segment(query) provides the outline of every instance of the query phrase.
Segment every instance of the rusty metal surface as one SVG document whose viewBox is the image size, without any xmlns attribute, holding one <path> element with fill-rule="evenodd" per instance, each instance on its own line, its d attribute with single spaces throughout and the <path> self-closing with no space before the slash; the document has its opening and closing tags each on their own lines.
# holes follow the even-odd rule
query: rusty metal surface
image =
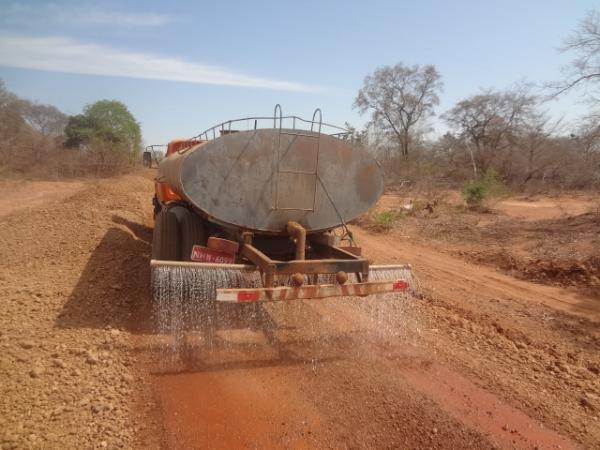
<svg viewBox="0 0 600 450">
<path fill-rule="evenodd" d="M 276 274 L 292 274 L 297 272 L 305 274 L 331 274 L 339 271 L 368 273 L 369 269 L 369 264 L 367 260 L 356 256 L 350 253 L 337 248 L 332 248 L 336 251 L 332 254 L 337 258 L 317 259 L 311 259 L 284 261 L 273 260 L 268 256 L 252 245 L 248 244 L 244 244 L 241 251 L 242 255 L 258 267 L 265 272 L 272 272 Z"/>
<path fill-rule="evenodd" d="M 265 287 L 271 287 L 276 276 L 300 274 L 306 275 L 327 274 L 335 274 L 339 272 L 354 273 L 367 277 L 369 272 L 369 264 L 367 260 L 355 256 L 340 249 L 336 249 L 336 256 L 340 256 L 342 259 L 319 259 L 280 261 L 272 259 L 251 244 L 244 244 L 241 251 L 242 255 L 259 268 L 265 275 Z"/>
<path fill-rule="evenodd" d="M 296 247 L 296 253 L 295 260 L 305 260 L 306 240 L 306 230 L 299 224 L 295 222 L 288 222 L 287 227 L 287 231 L 294 239 Z"/>
<path fill-rule="evenodd" d="M 256 288 L 250 289 L 246 288 L 230 289 L 216 289 L 216 300 L 223 302 L 243 303 L 248 302 L 260 302 L 283 301 L 302 299 L 320 299 L 333 297 L 364 296 L 393 292 L 408 292 L 409 286 L 407 282 L 403 280 L 395 280 L 393 281 L 384 281 L 360 283 L 342 284 L 307 285 L 301 286 L 266 288 Z"/>
<path fill-rule="evenodd" d="M 275 274 L 292 274 L 296 273 L 309 274 L 334 274 L 340 271 L 351 273 L 357 273 L 368 274 L 369 270 L 368 260 L 349 260 L 327 259 L 321 260 L 312 260 L 281 262 L 276 262 Z"/>
<path fill-rule="evenodd" d="M 285 233 L 288 221 L 295 221 L 302 225 L 309 233 L 334 228 L 355 218 L 372 207 L 383 192 L 383 178 L 379 167 L 365 149 L 349 142 L 326 135 L 304 130 L 284 129 L 260 129 L 228 134 L 165 159 L 159 167 L 159 178 L 169 182 L 184 198 L 216 221 L 223 224 L 260 232 Z"/>
<path fill-rule="evenodd" d="M 217 268 L 221 268 L 246 271 L 257 271 L 258 269 L 255 265 L 247 264 L 226 264 L 204 263 L 189 261 L 181 261 L 159 260 L 152 259 L 150 262 L 150 267 L 180 267 L 196 269 Z M 369 271 L 400 270 L 412 270 L 412 266 L 409 264 L 378 264 L 369 266 Z"/>
</svg>

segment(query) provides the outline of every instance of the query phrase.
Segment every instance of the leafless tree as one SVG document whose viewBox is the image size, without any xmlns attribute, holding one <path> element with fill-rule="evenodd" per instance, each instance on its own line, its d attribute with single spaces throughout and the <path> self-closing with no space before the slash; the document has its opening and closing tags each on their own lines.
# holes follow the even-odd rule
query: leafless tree
<svg viewBox="0 0 600 450">
<path fill-rule="evenodd" d="M 16 107 L 20 115 L 27 123 L 31 127 L 45 137 L 56 137 L 62 135 L 68 120 L 68 117 L 55 107 L 51 105 L 41 104 L 36 103 L 23 99 L 19 99 L 16 103 Z"/>
<path fill-rule="evenodd" d="M 583 119 L 577 131 L 577 137 L 580 141 L 581 145 L 581 149 L 585 155 L 596 155 L 600 156 L 600 117 L 596 114 L 591 114 Z"/>
<path fill-rule="evenodd" d="M 14 106 L 18 99 L 14 94 L 10 92 L 5 88 L 4 83 L 0 79 L 0 166 L 6 166 L 18 150 L 19 143 L 22 139 L 23 135 L 26 134 L 27 128 L 23 120 L 17 112 Z"/>
<path fill-rule="evenodd" d="M 517 167 L 516 174 L 523 188 L 531 181 L 537 178 L 544 177 L 549 170 L 553 170 L 564 163 L 567 156 L 566 152 L 561 151 L 561 144 L 558 139 L 554 138 L 559 130 L 561 124 L 561 120 L 552 121 L 545 113 L 538 113 L 536 114 L 531 114 L 528 119 L 523 125 L 519 138 L 518 145 L 519 151 L 515 159 Z"/>
<path fill-rule="evenodd" d="M 568 37 L 561 51 L 575 54 L 576 56 L 569 66 L 565 67 L 566 80 L 551 85 L 554 97 L 577 86 L 586 85 L 590 90 L 588 91 L 594 103 L 600 103 L 600 98 L 597 97 L 600 92 L 600 12 L 593 10 L 586 15 L 572 35 Z"/>
<path fill-rule="evenodd" d="M 594 186 L 600 189 L 600 122 L 597 115 L 592 114 L 583 119 L 578 129 L 571 139 L 575 143 L 573 155 L 579 163 L 576 174 L 583 183 L 584 187 Z"/>
<path fill-rule="evenodd" d="M 17 96 L 11 92 L 8 91 L 5 86 L 3 81 L 0 78 L 0 109 L 4 109 L 17 100 Z"/>
<path fill-rule="evenodd" d="M 31 172 L 36 170 L 47 171 L 61 158 L 57 155 L 62 147 L 61 137 L 67 120 L 66 116 L 53 106 L 38 104 L 18 97 L 6 89 L 0 79 L 0 169 L 7 172 L 20 173 Z"/>
<path fill-rule="evenodd" d="M 515 143 L 518 135 L 523 126 L 535 113 L 536 98 L 530 94 L 527 87 L 519 87 L 505 92 L 488 90 L 461 101 L 454 107 L 442 116 L 447 123 L 458 135 L 462 139 L 469 154 L 473 171 L 476 176 L 479 171 L 485 172 L 494 161 L 498 165 L 503 165 L 505 170 L 510 172 L 511 168 L 513 152 L 516 147 Z"/>
<path fill-rule="evenodd" d="M 392 66 L 384 66 L 376 69 L 374 73 L 366 77 L 362 87 L 359 91 L 353 106 L 363 114 L 370 110 L 372 124 L 394 137 L 398 142 L 401 154 L 404 158 L 408 158 L 414 131 L 428 118 L 434 115 L 434 109 L 439 103 L 438 93 L 442 90 L 441 76 L 433 65 L 419 66 L 420 65 L 408 66 L 401 63 Z"/>
</svg>

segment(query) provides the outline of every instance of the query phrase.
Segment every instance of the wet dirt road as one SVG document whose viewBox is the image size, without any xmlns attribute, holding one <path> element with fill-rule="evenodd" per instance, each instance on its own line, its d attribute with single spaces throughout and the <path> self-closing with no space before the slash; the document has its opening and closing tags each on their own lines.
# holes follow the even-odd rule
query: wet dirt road
<svg viewBox="0 0 600 450">
<path fill-rule="evenodd" d="M 597 373 L 600 311 L 598 301 L 567 290 L 526 282 L 441 254 L 437 249 L 418 246 L 393 235 L 372 234 L 355 230 L 364 252 L 379 263 L 410 262 L 423 283 L 424 298 L 385 297 L 362 299 L 342 299 L 263 305 L 255 309 L 219 311 L 219 332 L 208 342 L 204 336 L 186 335 L 173 353 L 153 356 L 153 383 L 165 427 L 165 446 L 173 448 L 593 448 L 600 439 L 598 413 L 591 404 L 600 393 Z"/>
<path fill-rule="evenodd" d="M 515 371 L 515 353 L 536 353 L 535 347 L 524 343 L 493 320 L 491 337 L 483 322 L 476 319 L 465 327 L 450 309 L 442 321 L 429 311 L 428 299 L 389 298 L 341 299 L 283 305 L 268 305 L 239 315 L 250 318 L 248 323 L 228 319 L 224 313 L 221 334 L 209 345 L 201 339 L 185 343 L 164 374 L 158 368 L 155 384 L 166 425 L 167 447 L 172 448 L 567 448 L 582 447 L 560 427 L 564 407 L 552 392 L 541 387 L 544 383 L 537 379 L 530 380 Z M 530 292 L 514 297 L 515 293 L 475 267 L 472 274 L 461 264 L 450 271 L 454 286 L 442 275 L 437 283 L 457 301 L 457 309 L 470 305 L 461 301 L 460 292 L 477 292 L 479 313 L 498 314 L 494 309 L 536 308 L 540 300 L 554 301 L 557 293 L 532 299 Z M 390 249 L 384 237 L 361 236 L 366 251 L 377 254 L 380 248 L 385 249 L 384 263 L 402 257 L 420 266 L 421 261 L 404 249 Z M 526 401 L 537 388 L 549 393 L 546 400 L 553 415 L 545 417 Z M 474 351 L 470 354 L 455 338 L 454 327 L 466 332 Z M 434 276 L 443 271 L 438 260 L 426 273 Z M 590 417 L 582 410 L 581 424 L 585 427 Z M 486 378 L 491 375 L 499 385 L 493 387 Z M 464 361 L 452 361 L 458 354 Z M 508 374 L 494 370 L 499 366 Z M 513 389 L 511 395 L 502 389 Z"/>
<path fill-rule="evenodd" d="M 422 282 L 423 298 L 386 297 L 362 299 L 347 298 L 219 309 L 216 333 L 187 332 L 175 344 L 172 336 L 158 336 L 153 320 L 148 285 L 152 218 L 150 173 L 94 183 L 65 202 L 60 215 L 54 214 L 55 208 L 26 216 L 9 215 L 6 223 L 15 245 L 5 248 L 7 262 L 5 296 L 18 298 L 17 308 L 31 300 L 19 298 L 20 286 L 31 286 L 48 297 L 50 309 L 28 309 L 26 314 L 6 307 L 0 317 L 7 325 L 0 338 L 5 354 L 19 359 L 1 366 L 4 384 L 1 406 L 11 412 L 3 426 L 14 431 L 16 442 L 26 442 L 29 424 L 52 424 L 55 439 L 31 448 L 64 448 L 83 438 L 84 448 L 96 448 L 104 441 L 108 447 L 181 449 L 206 448 L 499 448 L 539 449 L 600 447 L 600 319 L 596 300 L 572 291 L 521 281 L 447 255 L 438 248 L 419 245 L 399 236 L 354 230 L 364 253 L 378 262 L 410 262 Z M 60 368 L 48 368 L 40 377 L 28 379 L 29 362 L 18 339 L 30 322 L 31 334 L 41 330 L 56 343 L 75 350 L 61 357 L 84 382 L 62 383 Z M 47 240 L 43 230 L 35 236 L 45 241 L 42 257 L 20 261 L 20 255 L 39 254 L 40 246 L 30 235 L 38 222 L 54 236 Z M 59 380 L 61 399 L 75 398 L 77 402 L 55 417 L 55 390 Z M 31 402 L 24 395 L 46 399 L 46 392 L 53 393 L 37 411 L 18 406 Z M 128 389 L 113 390 L 121 376 Z M 111 407 L 99 412 L 97 397 Z M 37 274 L 33 280 L 18 278 L 26 272 Z M 82 396 L 91 396 L 91 404 L 78 402 Z M 11 325 L 23 316 L 19 330 Z M 42 363 L 52 355 L 40 353 Z"/>
</svg>

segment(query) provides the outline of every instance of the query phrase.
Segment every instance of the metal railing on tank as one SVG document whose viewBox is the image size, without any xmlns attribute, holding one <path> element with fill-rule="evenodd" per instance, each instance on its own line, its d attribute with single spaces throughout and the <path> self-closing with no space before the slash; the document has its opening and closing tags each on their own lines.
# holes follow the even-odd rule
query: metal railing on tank
<svg viewBox="0 0 600 450">
<path fill-rule="evenodd" d="M 190 141 L 199 139 L 206 141 L 215 139 L 225 134 L 241 131 L 246 131 L 269 128 L 282 129 L 304 130 L 328 135 L 336 138 L 346 140 L 351 137 L 351 131 L 345 128 L 323 122 L 322 119 L 322 111 L 318 108 L 314 110 L 312 120 L 308 120 L 298 116 L 283 116 L 281 107 L 278 103 L 275 107 L 273 116 L 259 116 L 234 119 L 223 122 L 212 127 L 191 138 Z"/>
</svg>

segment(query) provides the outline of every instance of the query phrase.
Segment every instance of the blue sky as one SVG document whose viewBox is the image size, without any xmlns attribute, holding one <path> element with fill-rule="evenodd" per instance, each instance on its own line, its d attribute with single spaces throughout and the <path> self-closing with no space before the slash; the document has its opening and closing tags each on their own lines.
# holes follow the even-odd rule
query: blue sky
<svg viewBox="0 0 600 450">
<path fill-rule="evenodd" d="M 251 115 L 270 115 L 276 102 L 282 105 L 284 113 L 311 117 L 314 107 L 322 107 L 325 122 L 362 124 L 365 120 L 351 106 L 364 77 L 379 66 L 398 63 L 436 65 L 443 77 L 444 89 L 437 113 L 442 113 L 463 98 L 487 87 L 506 88 L 519 81 L 545 82 L 560 78 L 560 67 L 570 59 L 556 50 L 588 11 L 598 5 L 591 1 L 508 1 L 498 2 L 468 1 L 310 1 L 296 2 L 226 1 L 117 1 L 113 2 L 0 0 L 0 78 L 18 95 L 56 106 L 69 115 L 79 113 L 85 105 L 103 98 L 122 100 L 141 123 L 146 143 L 164 143 L 174 137 L 189 137 L 223 120 Z M 547 106 L 552 114 L 573 120 L 586 110 L 573 93 Z"/>
</svg>

